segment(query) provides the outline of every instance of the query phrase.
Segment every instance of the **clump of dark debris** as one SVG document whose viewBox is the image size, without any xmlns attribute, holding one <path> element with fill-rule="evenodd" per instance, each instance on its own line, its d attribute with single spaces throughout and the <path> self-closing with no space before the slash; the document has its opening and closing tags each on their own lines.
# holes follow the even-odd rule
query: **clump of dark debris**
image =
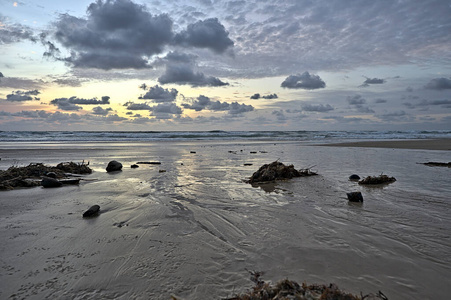
<svg viewBox="0 0 451 300">
<path fill-rule="evenodd" d="M 362 185 L 367 185 L 386 184 L 391 183 L 396 181 L 396 178 L 381 174 L 382 175 L 376 176 L 369 176 L 359 181 L 358 183 Z"/>
<path fill-rule="evenodd" d="M 289 165 L 287 166 L 280 162 L 275 161 L 269 164 L 266 164 L 261 167 L 252 175 L 248 181 L 248 183 L 252 183 L 265 182 L 283 179 L 290 179 L 296 177 L 308 176 L 317 175 L 316 172 L 311 171 L 311 168 L 301 169 L 299 170 L 295 169 L 293 165 Z"/>
<path fill-rule="evenodd" d="M 266 283 L 260 278 L 263 273 L 259 272 L 249 271 L 251 275 L 251 280 L 256 284 L 250 291 L 224 300 L 262 300 L 277 299 L 281 300 L 285 299 L 312 300 L 361 300 L 389 300 L 380 290 L 377 294 L 369 294 L 365 295 L 361 294 L 360 296 L 347 293 L 339 289 L 336 284 L 324 285 L 319 284 L 307 285 L 306 283 L 298 284 L 297 282 L 286 279 L 280 281 L 273 285 Z"/>
<path fill-rule="evenodd" d="M 59 178 L 66 178 L 68 174 L 66 173 L 77 174 L 91 174 L 93 170 L 88 167 L 89 163 L 84 163 L 64 162 L 59 164 L 55 167 L 47 166 L 41 163 L 32 163 L 27 166 L 22 167 L 12 166 L 4 171 L 0 171 L 0 190 L 11 190 L 17 188 L 28 187 L 32 187 L 41 185 L 41 182 L 37 180 L 42 178 L 44 176 Z"/>
</svg>

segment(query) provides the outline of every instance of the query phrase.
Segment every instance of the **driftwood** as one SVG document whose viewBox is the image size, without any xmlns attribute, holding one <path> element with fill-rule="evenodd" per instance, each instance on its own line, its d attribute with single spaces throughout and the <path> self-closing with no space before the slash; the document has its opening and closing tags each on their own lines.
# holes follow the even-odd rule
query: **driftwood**
<svg viewBox="0 0 451 300">
<path fill-rule="evenodd" d="M 446 167 L 451 168 L 451 162 L 445 163 L 447 162 L 428 162 L 424 163 L 421 163 L 427 166 L 436 167 Z"/>
<path fill-rule="evenodd" d="M 251 275 L 251 280 L 256 284 L 250 291 L 230 298 L 226 298 L 225 300 L 249 300 L 278 299 L 320 300 L 321 299 L 348 300 L 366 300 L 375 299 L 388 300 L 388 298 L 380 291 L 376 294 L 370 294 L 357 296 L 340 290 L 337 285 L 333 284 L 327 285 L 317 284 L 307 285 L 306 283 L 298 284 L 297 282 L 286 279 L 280 281 L 273 285 L 266 283 L 260 278 L 263 274 L 262 272 L 249 271 Z"/>
<path fill-rule="evenodd" d="M 89 163 L 83 163 L 65 162 L 61 163 L 56 166 L 46 166 L 41 163 L 32 163 L 24 167 L 13 166 L 4 171 L 0 171 L 0 190 L 10 190 L 23 187 L 32 187 L 42 185 L 40 179 L 48 174 L 58 179 L 67 177 L 67 173 L 82 174 L 89 174 L 93 171 L 88 167 Z"/>
<path fill-rule="evenodd" d="M 162 163 L 160 162 L 155 162 L 157 161 L 153 162 L 138 162 L 135 164 L 146 164 L 159 165 Z"/>
<path fill-rule="evenodd" d="M 266 164 L 261 167 L 255 172 L 253 174 L 248 181 L 248 183 L 252 183 L 265 182 L 283 179 L 290 179 L 294 177 L 298 177 L 307 176 L 317 175 L 318 174 L 312 171 L 311 172 L 311 168 L 302 169 L 297 171 L 292 164 L 287 166 L 280 162 L 275 161 L 269 164 Z"/>
<path fill-rule="evenodd" d="M 391 183 L 396 181 L 396 179 L 394 177 L 390 177 L 386 175 L 382 175 L 382 174 L 379 176 L 369 176 L 359 181 L 358 183 L 362 185 L 367 185 L 386 184 Z"/>
</svg>

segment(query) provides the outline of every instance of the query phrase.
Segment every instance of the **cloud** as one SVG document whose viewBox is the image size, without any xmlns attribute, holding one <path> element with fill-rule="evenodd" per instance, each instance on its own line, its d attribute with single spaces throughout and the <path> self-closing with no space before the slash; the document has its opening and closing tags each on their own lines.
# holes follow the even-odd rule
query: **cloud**
<svg viewBox="0 0 451 300">
<path fill-rule="evenodd" d="M 24 40 L 28 40 L 34 42 L 38 41 L 34 35 L 33 31 L 30 27 L 18 24 L 9 24 L 6 17 L 0 15 L 0 45 L 4 44 L 8 44 L 17 43 Z"/>
<path fill-rule="evenodd" d="M 105 109 L 99 106 L 92 108 L 92 114 L 97 115 L 105 116 L 109 114 L 112 110 L 112 108 L 109 108 Z"/>
<path fill-rule="evenodd" d="M 229 84 L 220 80 L 219 78 L 211 76 L 207 76 L 200 72 L 196 72 L 190 64 L 183 64 L 167 63 L 165 73 L 158 78 L 158 82 L 161 84 L 165 84 L 172 83 L 184 85 L 185 84 L 189 84 L 194 87 L 203 86 L 210 86 L 215 87 L 229 85 Z"/>
<path fill-rule="evenodd" d="M 327 104 L 326 105 L 320 104 L 319 105 L 307 104 L 308 105 L 303 105 L 302 108 L 303 111 L 316 112 L 328 112 L 334 110 L 334 109 L 331 105 Z"/>
<path fill-rule="evenodd" d="M 226 31 L 224 26 L 219 22 L 217 18 L 211 18 L 203 21 L 199 21 L 195 23 L 188 25 L 187 29 L 181 32 L 175 36 L 175 42 L 178 44 L 190 46 L 198 48 L 207 48 L 217 53 L 223 53 L 229 48 L 233 47 L 234 43 L 229 37 L 229 33 Z"/>
<path fill-rule="evenodd" d="M 362 85 L 360 86 L 362 87 L 366 87 L 372 84 L 382 84 L 386 82 L 384 79 L 375 78 L 371 78 L 365 77 L 366 79 Z"/>
<path fill-rule="evenodd" d="M 262 96 L 258 93 L 255 94 L 250 97 L 250 99 L 256 100 L 261 98 L 264 99 L 277 99 L 278 97 L 276 93 Z"/>
<path fill-rule="evenodd" d="M 77 110 L 81 109 L 80 105 L 101 105 L 110 104 L 109 100 L 110 98 L 109 96 L 105 96 L 101 97 L 101 101 L 96 98 L 88 99 L 79 98 L 75 96 L 72 97 L 68 98 L 57 98 L 51 101 L 50 100 L 50 104 L 57 106 L 60 109 L 68 111 Z"/>
<path fill-rule="evenodd" d="M 252 105 L 240 104 L 238 102 L 226 103 L 228 102 L 212 101 L 210 98 L 203 95 L 200 95 L 197 99 L 190 104 L 185 103 L 181 105 L 187 109 L 191 109 L 197 111 L 207 110 L 216 111 L 228 111 L 228 114 L 235 115 L 255 110 Z"/>
<path fill-rule="evenodd" d="M 374 101 L 374 102 L 378 104 L 385 103 L 387 103 L 387 100 L 379 98 Z"/>
<path fill-rule="evenodd" d="M 13 91 L 12 94 L 8 94 L 6 100 L 14 102 L 15 101 L 19 102 L 22 101 L 28 101 L 33 100 L 33 96 L 40 94 L 41 93 L 37 90 L 32 90 L 30 91 Z M 34 98 L 34 100 L 40 100 L 39 98 L 35 97 Z"/>
<path fill-rule="evenodd" d="M 149 88 L 149 89 L 144 95 L 139 97 L 139 99 L 149 99 L 156 103 L 167 102 L 174 102 L 179 92 L 175 89 L 164 89 L 164 88 L 157 85 L 154 86 Z M 143 89 L 145 89 L 143 86 L 142 84 Z"/>
<path fill-rule="evenodd" d="M 147 104 L 149 103 L 138 103 L 128 102 L 123 105 L 127 107 L 127 110 L 152 110 L 152 107 Z"/>
<path fill-rule="evenodd" d="M 425 87 L 426 89 L 439 90 L 451 89 L 451 79 L 445 78 L 441 77 L 443 78 L 436 78 L 431 80 Z"/>
<path fill-rule="evenodd" d="M 404 105 L 408 108 L 412 109 L 420 107 L 427 109 L 427 107 L 434 106 L 440 106 L 443 108 L 451 108 L 451 100 L 444 99 L 442 100 L 423 100 L 417 103 L 409 103 L 407 102 L 402 104 Z"/>
<path fill-rule="evenodd" d="M 326 85 L 324 81 L 317 75 L 312 75 L 308 72 L 304 72 L 303 74 L 299 75 L 291 75 L 289 76 L 282 82 L 281 87 L 287 88 L 312 90 L 314 89 L 325 88 Z"/>
<path fill-rule="evenodd" d="M 357 109 L 358 112 L 363 113 L 374 113 L 374 110 L 373 110 L 367 106 L 364 106 L 365 103 L 366 105 L 366 99 L 364 98 L 360 95 L 357 95 L 353 96 L 348 96 L 347 99 L 348 103 L 352 106 Z"/>
<path fill-rule="evenodd" d="M 133 68 L 137 69 L 148 68 L 148 58 L 163 51 L 164 47 L 173 40 L 172 21 L 167 14 L 153 16 L 144 5 L 140 5 L 128 0 L 100 0 L 88 5 L 87 18 L 79 18 L 66 14 L 62 14 L 54 25 L 56 29 L 53 35 L 55 39 L 71 52 L 71 56 L 60 59 L 72 66 L 83 68 L 95 68 L 109 70 L 114 68 L 118 69 Z"/>
<path fill-rule="evenodd" d="M 406 121 L 414 119 L 408 114 L 404 111 L 402 110 L 400 111 L 394 111 L 383 114 L 379 114 L 375 116 L 378 117 L 378 118 L 384 121 Z"/>
</svg>

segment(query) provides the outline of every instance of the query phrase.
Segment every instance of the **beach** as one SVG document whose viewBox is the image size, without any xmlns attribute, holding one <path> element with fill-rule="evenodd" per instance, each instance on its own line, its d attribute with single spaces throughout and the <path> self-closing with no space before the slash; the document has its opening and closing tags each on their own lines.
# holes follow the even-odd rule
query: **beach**
<svg viewBox="0 0 451 300">
<path fill-rule="evenodd" d="M 263 280 L 273 282 L 287 278 L 299 282 L 328 284 L 335 283 L 342 289 L 355 294 L 375 293 L 380 290 L 390 299 L 447 299 L 451 291 L 448 280 L 451 275 L 451 196 L 451 168 L 425 166 L 421 163 L 432 161 L 450 162 L 450 139 L 404 141 L 370 141 L 340 144 L 316 145 L 295 141 L 192 141 L 116 142 L 43 142 L 3 143 L 0 147 L 0 171 L 13 165 L 24 166 L 34 162 L 52 165 L 67 161 L 88 162 L 94 172 L 82 178 L 80 185 L 49 189 L 40 187 L 0 192 L 0 239 L 0 299 L 172 299 L 224 299 L 252 288 L 248 270 L 264 271 Z M 276 160 L 318 172 L 318 176 L 296 178 L 258 186 L 253 186 L 245 182 L 260 166 Z M 349 175 L 376 176 L 382 173 L 395 177 L 397 181 L 388 185 L 367 187 L 348 180 Z M 345 193 L 359 190 L 365 199 L 362 204 L 349 203 Z M 83 219 L 82 213 L 95 203 L 101 207 L 99 217 Z M 107 173 L 105 169 L 111 159 L 123 163 L 123 171 Z M 143 161 L 159 161 L 159 165 L 140 164 L 136 170 L 130 165 Z"/>
</svg>

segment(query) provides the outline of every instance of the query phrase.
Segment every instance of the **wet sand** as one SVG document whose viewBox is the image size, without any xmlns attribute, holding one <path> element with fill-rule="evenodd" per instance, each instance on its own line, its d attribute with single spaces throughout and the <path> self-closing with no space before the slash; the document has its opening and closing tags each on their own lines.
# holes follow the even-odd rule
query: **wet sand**
<svg viewBox="0 0 451 300">
<path fill-rule="evenodd" d="M 324 144 L 321 146 L 329 146 L 352 147 L 359 147 L 382 148 L 410 149 L 438 150 L 451 150 L 451 139 L 426 139 L 422 140 L 405 140 L 373 141 L 351 142 L 339 143 L 335 144 Z"/>
<path fill-rule="evenodd" d="M 0 146 L 0 169 L 37 162 L 53 165 L 63 161 L 89 161 L 94 173 L 84 178 L 80 185 L 51 189 L 37 188 L 0 192 L 0 254 L 0 299 L 169 299 L 172 295 L 182 299 L 219 299 L 232 296 L 253 286 L 246 269 L 266 272 L 262 279 L 273 282 L 284 278 L 309 283 L 335 283 L 342 289 L 356 294 L 382 291 L 391 299 L 446 299 L 451 291 L 447 280 L 451 275 L 451 201 L 451 169 L 428 167 L 417 163 L 429 161 L 449 161 L 449 151 L 308 146 L 298 143 L 263 142 L 212 142 L 166 143 L 40 144 L 15 144 Z M 313 166 L 320 176 L 300 178 L 254 187 L 242 182 L 262 165 L 277 160 L 302 168 Z M 382 172 L 398 179 L 394 184 L 370 188 L 361 186 L 347 179 L 350 174 L 378 175 Z M 362 191 L 364 204 L 354 205 L 345 199 L 348 191 Z M 114 158 L 124 165 L 122 172 L 106 173 L 105 166 Z M 100 216 L 83 220 L 82 213 L 94 204 L 100 205 Z M 139 161 L 160 161 L 162 165 L 142 165 L 136 170 L 129 166 Z"/>
</svg>

